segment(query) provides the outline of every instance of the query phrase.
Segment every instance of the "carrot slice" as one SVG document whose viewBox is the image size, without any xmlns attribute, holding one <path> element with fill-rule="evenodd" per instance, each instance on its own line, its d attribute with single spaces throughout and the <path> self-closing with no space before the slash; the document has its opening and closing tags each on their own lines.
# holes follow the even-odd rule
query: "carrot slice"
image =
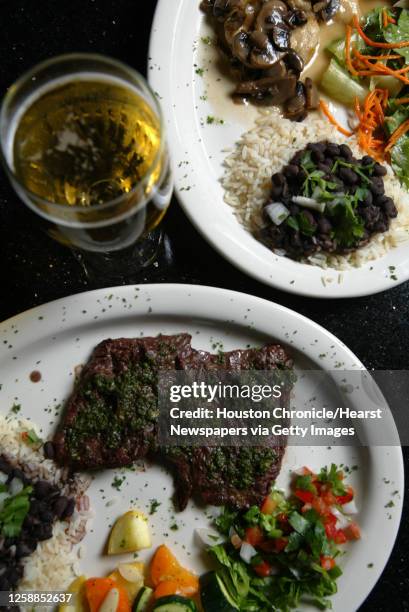
<svg viewBox="0 0 409 612">
<path fill-rule="evenodd" d="M 333 116 L 330 111 L 327 104 L 321 99 L 320 102 L 320 107 L 322 111 L 328 119 L 329 120 L 331 124 L 335 126 L 337 130 L 346 136 L 350 136 L 354 133 L 352 132 L 347 130 L 341 126 Z"/>
</svg>

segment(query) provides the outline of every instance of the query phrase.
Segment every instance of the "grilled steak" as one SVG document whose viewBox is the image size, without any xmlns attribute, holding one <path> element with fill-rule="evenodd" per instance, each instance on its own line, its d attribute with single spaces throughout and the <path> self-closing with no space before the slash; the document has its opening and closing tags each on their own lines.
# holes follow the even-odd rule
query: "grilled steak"
<svg viewBox="0 0 409 612">
<path fill-rule="evenodd" d="M 157 372 L 159 368 L 171 370 L 179 369 L 178 358 L 186 358 L 192 350 L 190 343 L 191 338 L 187 333 L 173 336 L 160 336 L 153 338 L 105 340 L 96 347 L 88 363 L 84 368 L 73 392 L 66 405 L 63 421 L 54 439 L 57 460 L 76 469 L 89 469 L 128 466 L 155 448 L 158 412 L 157 403 Z"/>
<path fill-rule="evenodd" d="M 176 499 L 179 509 L 184 510 L 192 494 L 198 494 L 206 504 L 219 505 L 227 505 L 243 508 L 260 503 L 269 492 L 271 484 L 279 474 L 285 447 L 284 443 L 278 444 L 272 437 L 267 445 L 256 447 L 237 446 L 207 447 L 190 447 L 186 448 L 170 447 L 161 450 L 162 455 L 173 468 L 175 475 Z M 185 354 L 180 362 L 185 370 L 242 372 L 248 370 L 260 370 L 265 371 L 292 367 L 292 361 L 280 345 L 270 344 L 258 349 L 236 350 L 216 355 L 201 351 Z M 291 385 L 289 379 L 279 403 L 286 408 L 289 404 Z"/>
<path fill-rule="evenodd" d="M 279 473 L 285 445 L 278 446 L 272 438 L 267 446 L 253 447 L 174 447 L 158 448 L 157 437 L 158 403 L 157 388 L 159 370 L 177 370 L 211 372 L 237 372 L 249 370 L 270 370 L 291 368 L 293 363 L 280 345 L 270 344 L 260 349 L 237 350 L 225 353 L 214 354 L 193 349 L 190 343 L 191 337 L 187 334 L 151 338 L 105 340 L 97 346 L 80 376 L 73 393 L 67 402 L 63 419 L 53 441 L 58 462 L 76 469 L 91 469 L 126 466 L 147 455 L 160 456 L 175 471 L 176 497 L 179 508 L 184 509 L 190 497 L 197 493 L 207 504 L 227 504 L 242 508 L 260 502 Z M 288 388 L 280 402 L 283 406 L 288 405 L 290 389 Z"/>
</svg>

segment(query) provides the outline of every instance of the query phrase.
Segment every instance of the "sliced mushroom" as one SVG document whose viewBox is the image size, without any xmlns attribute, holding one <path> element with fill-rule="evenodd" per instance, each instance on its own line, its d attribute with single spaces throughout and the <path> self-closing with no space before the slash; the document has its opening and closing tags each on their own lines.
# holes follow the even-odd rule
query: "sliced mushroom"
<svg viewBox="0 0 409 612">
<path fill-rule="evenodd" d="M 264 70 L 270 67 L 274 64 L 280 59 L 282 54 L 274 48 L 272 44 L 269 41 L 267 48 L 262 50 L 258 49 L 255 46 L 251 51 L 249 60 L 252 67 L 256 69 Z"/>
<path fill-rule="evenodd" d="M 293 50 L 289 49 L 285 56 L 284 60 L 286 64 L 290 69 L 299 74 L 303 71 L 304 67 L 304 62 L 300 55 Z"/>
<path fill-rule="evenodd" d="M 250 52 L 249 35 L 243 31 L 239 31 L 235 36 L 233 40 L 232 47 L 232 52 L 233 56 L 240 60 L 243 64 L 248 65 L 248 59 Z"/>
<path fill-rule="evenodd" d="M 276 105 L 281 104 L 295 95 L 296 89 L 296 78 L 291 75 L 276 79 L 271 77 L 267 77 L 256 80 L 245 81 L 237 85 L 235 93 L 239 95 L 249 95 L 261 99 L 267 96 L 270 98 L 271 103 Z"/>
<path fill-rule="evenodd" d="M 286 101 L 284 112 L 285 117 L 294 120 L 298 120 L 303 119 L 306 115 L 306 97 L 303 84 L 298 80 L 296 87 L 295 95 Z"/>
<path fill-rule="evenodd" d="M 311 78 L 307 77 L 304 84 L 305 89 L 306 103 L 306 110 L 316 110 L 319 106 L 319 94 L 317 89 Z"/>
<path fill-rule="evenodd" d="M 225 39 L 228 45 L 231 46 L 236 35 L 240 32 L 244 30 L 245 13 L 239 9 L 235 9 L 229 14 L 224 23 L 224 33 Z"/>
<path fill-rule="evenodd" d="M 339 11 L 340 7 L 340 0 L 328 0 L 325 7 L 320 10 L 318 14 L 322 21 L 326 22 L 333 18 L 335 14 Z"/>
<path fill-rule="evenodd" d="M 285 16 L 285 21 L 291 28 L 295 28 L 304 25 L 308 20 L 306 11 L 301 10 L 294 10 L 290 12 Z"/>
<path fill-rule="evenodd" d="M 269 68 L 269 69 L 265 71 L 265 77 L 269 77 L 274 79 L 277 80 L 283 78 L 287 75 L 287 69 L 285 64 L 283 60 L 279 60 Z"/>
<path fill-rule="evenodd" d="M 288 8 L 286 4 L 280 0 L 269 0 L 264 3 L 257 16 L 255 24 L 255 29 L 265 32 L 270 30 L 275 25 L 282 23 L 284 16 L 287 12 Z"/>
<path fill-rule="evenodd" d="M 256 30 L 250 34 L 250 39 L 253 44 L 253 45 L 259 49 L 267 49 L 268 47 L 269 42 L 269 38 L 266 33 Z"/>
<path fill-rule="evenodd" d="M 280 50 L 287 50 L 290 46 L 290 35 L 288 27 L 283 23 L 273 27 L 271 36 L 276 47 Z"/>
</svg>

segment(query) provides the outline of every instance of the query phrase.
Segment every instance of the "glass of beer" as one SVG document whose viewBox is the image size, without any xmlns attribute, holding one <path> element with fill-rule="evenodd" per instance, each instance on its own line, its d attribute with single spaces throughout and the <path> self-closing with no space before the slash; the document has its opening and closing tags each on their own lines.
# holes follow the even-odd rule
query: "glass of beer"
<svg viewBox="0 0 409 612">
<path fill-rule="evenodd" d="M 8 91 L 3 102 L 0 119 L 0 134 L 2 158 L 11 181 L 18 195 L 49 235 L 71 248 L 83 265 L 90 278 L 108 283 L 134 281 L 138 273 L 156 258 L 161 239 L 159 224 L 170 202 L 173 185 L 161 111 L 156 97 L 142 76 L 128 66 L 104 56 L 85 54 L 71 54 L 57 57 L 38 65 L 19 79 Z"/>
</svg>

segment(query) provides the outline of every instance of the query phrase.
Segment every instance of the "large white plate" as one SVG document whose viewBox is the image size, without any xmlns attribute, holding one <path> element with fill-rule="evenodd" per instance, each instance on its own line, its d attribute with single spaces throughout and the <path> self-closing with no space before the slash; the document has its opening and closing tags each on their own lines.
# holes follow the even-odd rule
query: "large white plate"
<svg viewBox="0 0 409 612">
<path fill-rule="evenodd" d="M 4 415 L 16 401 L 22 405 L 21 414 L 39 424 L 45 436 L 51 433 L 57 421 L 51 408 L 64 402 L 72 387 L 75 366 L 85 362 L 96 343 L 107 337 L 154 335 L 161 333 L 191 332 L 194 347 L 211 350 L 215 343 L 222 343 L 225 350 L 252 345 L 259 345 L 273 338 L 288 347 L 299 369 L 330 370 L 342 363 L 345 369 L 363 369 L 362 365 L 346 346 L 318 325 L 300 315 L 281 306 L 244 294 L 208 287 L 164 284 L 122 287 L 85 293 L 59 300 L 26 312 L 0 324 L 0 409 Z M 287 487 L 290 470 L 306 464 L 316 469 L 332 462 L 359 466 L 350 479 L 357 491 L 358 518 L 363 534 L 362 540 L 351 545 L 342 561 L 344 573 L 339 582 L 339 594 L 333 599 L 334 609 L 340 612 L 356 610 L 371 590 L 379 577 L 392 549 L 400 521 L 403 492 L 403 466 L 400 448 L 298 447 L 287 448 L 278 485 Z M 194 529 L 208 524 L 202 509 L 190 502 L 186 512 L 175 514 L 170 501 L 173 485 L 170 476 L 157 466 L 150 466 L 146 471 L 122 471 L 126 479 L 119 494 L 111 485 L 116 470 L 101 472 L 95 477 L 89 492 L 96 518 L 85 540 L 86 554 L 82 562 L 83 572 L 88 575 L 102 575 L 112 569 L 116 561 L 102 555 L 109 528 L 115 518 L 132 506 L 148 511 L 151 499 L 156 498 L 162 505 L 150 519 L 155 547 L 165 541 L 185 565 L 199 572 L 204 570 L 204 558 L 194 537 Z M 297 383 L 298 392 L 305 399 L 312 397 L 307 376 Z M 28 377 L 33 370 L 41 370 L 42 381 L 34 385 Z M 394 508 L 384 508 L 391 498 L 392 491 L 397 491 Z M 169 527 L 176 522 L 179 529 L 173 532 Z M 105 506 L 112 499 L 117 500 L 113 506 Z M 318 397 L 317 403 L 331 400 Z M 150 558 L 149 550 L 140 558 Z"/>
<path fill-rule="evenodd" d="M 167 124 L 169 141 L 175 169 L 176 189 L 179 200 L 190 220 L 216 250 L 239 269 L 260 281 L 289 292 L 316 297 L 333 298 L 367 295 L 386 290 L 409 278 L 409 244 L 399 246 L 383 257 L 360 268 L 344 271 L 340 277 L 338 271 L 298 263 L 286 258 L 275 255 L 241 226 L 228 205 L 223 200 L 223 191 L 219 181 L 223 173 L 222 165 L 226 149 L 232 146 L 243 132 L 250 128 L 255 117 L 255 108 L 237 106 L 229 98 L 228 92 L 233 88 L 226 75 L 221 74 L 217 61 L 217 51 L 204 43 L 202 38 L 214 34 L 199 10 L 199 0 L 159 0 L 151 36 L 149 67 L 149 81 L 160 98 Z M 224 120 L 224 125 L 207 124 L 207 116 L 213 116 Z"/>
</svg>

